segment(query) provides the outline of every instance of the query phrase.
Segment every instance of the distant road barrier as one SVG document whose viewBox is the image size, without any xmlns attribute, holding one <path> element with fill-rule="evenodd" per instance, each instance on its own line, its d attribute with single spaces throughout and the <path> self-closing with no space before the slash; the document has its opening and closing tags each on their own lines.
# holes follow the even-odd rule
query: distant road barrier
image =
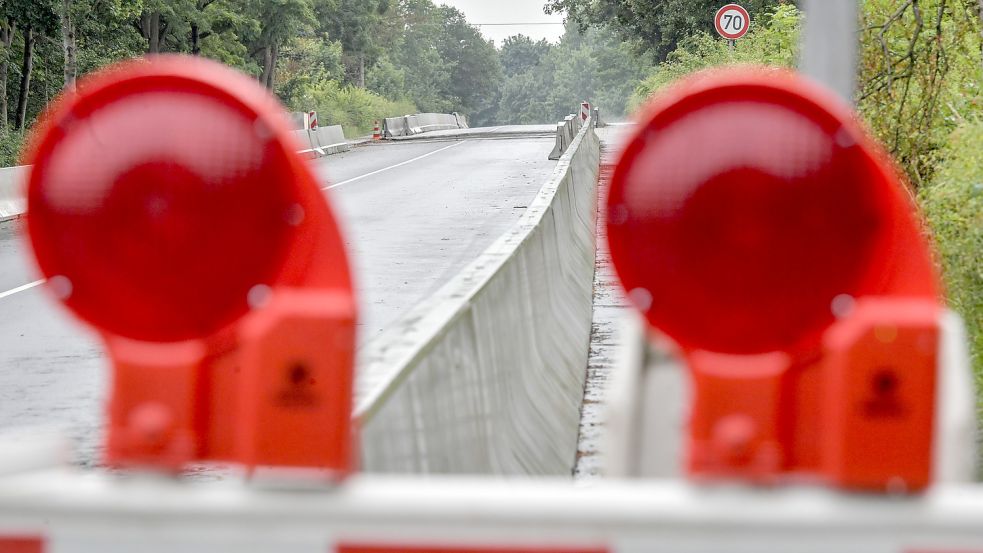
<svg viewBox="0 0 983 553">
<path fill-rule="evenodd" d="M 595 238 L 596 186 L 599 167 L 599 142 L 589 121 L 573 138 L 555 171 L 518 223 L 451 281 L 360 351 L 355 418 L 361 430 L 363 468 L 370 471 L 398 472 L 533 474 L 569 475 L 574 463 L 591 325 Z"/>
<path fill-rule="evenodd" d="M 290 112 L 288 117 L 294 136 L 299 144 L 298 154 L 310 158 L 315 158 L 351 150 L 352 146 L 346 139 L 341 125 L 325 126 L 317 126 L 316 112 Z"/>
<path fill-rule="evenodd" d="M 22 214 L 26 211 L 26 200 L 21 188 L 28 170 L 30 166 L 17 166 L 13 167 L 0 168 L 0 221 L 16 217 Z"/>
<path fill-rule="evenodd" d="M 576 136 L 581 129 L 583 123 L 576 115 L 570 114 L 561 122 L 557 123 L 556 136 L 556 143 L 553 150 L 550 154 L 548 159 L 553 160 L 559 160 L 572 144 Z"/>
<path fill-rule="evenodd" d="M 341 125 L 319 127 L 315 130 L 297 130 L 293 131 L 295 137 L 301 145 L 301 149 L 297 152 L 305 157 L 315 158 L 351 150 L 353 146 L 346 140 Z"/>
<path fill-rule="evenodd" d="M 386 138 L 414 135 L 432 131 L 469 128 L 466 117 L 457 113 L 446 114 L 434 113 L 422 113 L 413 115 L 406 115 L 401 117 L 385 118 L 382 135 Z"/>
</svg>

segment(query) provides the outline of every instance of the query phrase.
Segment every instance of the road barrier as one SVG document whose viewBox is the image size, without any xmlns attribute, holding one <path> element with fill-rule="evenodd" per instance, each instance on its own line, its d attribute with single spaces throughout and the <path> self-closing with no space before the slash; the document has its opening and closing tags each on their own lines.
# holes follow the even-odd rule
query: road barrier
<svg viewBox="0 0 983 553">
<path fill-rule="evenodd" d="M 150 64 L 134 60 L 88 76 L 82 94 L 61 96 L 49 109 L 26 156 L 36 167 L 29 173 L 27 234 L 40 272 L 54 291 L 59 285 L 68 291 L 57 296 L 77 318 L 100 335 L 112 368 L 104 461 L 111 466 L 178 471 L 193 463 L 224 460 L 250 467 L 301 467 L 339 477 L 355 467 L 351 431 L 356 309 L 343 239 L 312 167 L 297 157 L 279 108 L 256 82 L 214 61 L 163 55 Z M 163 139 L 132 132 L 132 121 L 149 114 Z M 89 137 L 92 127 L 102 131 L 98 141 Z"/>
<path fill-rule="evenodd" d="M 423 113 L 383 119 L 383 137 L 388 138 L 414 135 L 433 131 L 469 128 L 465 117 L 455 112 L 450 114 L 430 113 Z"/>
<path fill-rule="evenodd" d="M 939 278 L 913 202 L 896 170 L 838 97 L 793 74 L 745 68 L 696 75 L 667 89 L 647 105 L 614 170 L 605 210 L 612 263 L 628 296 L 653 331 L 670 337 L 686 370 L 681 378 L 675 364 L 634 354 L 617 376 L 628 380 L 611 404 L 621 425 L 611 429 L 622 442 L 614 456 L 620 475 L 689 475 L 705 481 L 735 479 L 766 483 L 809 482 L 868 492 L 917 492 L 936 482 L 970 482 L 974 473 L 975 429 L 973 382 L 960 320 L 941 303 Z M 701 150 L 692 163 L 683 159 L 697 145 Z"/>
<path fill-rule="evenodd" d="M 548 159 L 553 160 L 559 160 L 571 145 L 575 137 L 582 127 L 583 123 L 576 115 L 570 114 L 563 121 L 557 124 L 556 135 L 556 143 Z"/>
<path fill-rule="evenodd" d="M 923 497 L 887 497 L 842 494 L 817 488 L 797 487 L 773 489 L 738 486 L 704 486 L 669 480 L 610 480 L 576 488 L 567 480 L 506 480 L 432 476 L 427 478 L 358 475 L 336 486 L 300 490 L 234 481 L 192 484 L 137 475 L 79 474 L 64 469 L 18 473 L 0 478 L 0 551 L 15 553 L 53 552 L 64 553 L 260 553 L 264 552 L 373 553 L 637 553 L 664 552 L 709 553 L 976 553 L 983 547 L 983 485 L 939 486 Z"/>
<path fill-rule="evenodd" d="M 303 145 L 297 152 L 304 157 L 313 158 L 344 152 L 352 149 L 352 145 L 346 140 L 341 125 L 319 127 L 315 130 L 293 130 L 294 137 Z"/>
<path fill-rule="evenodd" d="M 361 431 L 363 468 L 369 471 L 463 473 L 570 474 L 575 458 L 580 407 L 583 391 L 591 321 L 595 239 L 596 182 L 599 168 L 599 142 L 590 124 L 580 129 L 548 181 L 517 224 L 455 278 L 361 351 L 355 416 Z"/>
<path fill-rule="evenodd" d="M 29 170 L 29 166 L 18 166 L 14 167 L 0 168 L 0 221 L 2 221 L 16 217 L 23 214 L 26 210 L 26 202 L 22 188 L 25 177 Z"/>
<path fill-rule="evenodd" d="M 295 140 L 298 144 L 297 151 L 302 157 L 315 158 L 352 150 L 352 145 L 345 138 L 341 125 L 327 126 L 318 126 L 317 113 L 313 112 L 292 112 L 287 115 L 287 120 Z"/>
</svg>

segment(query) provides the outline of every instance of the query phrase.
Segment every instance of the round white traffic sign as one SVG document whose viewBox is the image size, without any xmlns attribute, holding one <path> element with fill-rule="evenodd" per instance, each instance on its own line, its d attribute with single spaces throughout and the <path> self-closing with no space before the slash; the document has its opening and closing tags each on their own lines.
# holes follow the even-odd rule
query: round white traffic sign
<svg viewBox="0 0 983 553">
<path fill-rule="evenodd" d="M 736 4 L 728 4 L 719 9 L 716 13 L 715 18 L 715 27 L 718 34 L 727 39 L 734 40 L 743 37 L 747 32 L 750 26 L 750 16 L 746 9 Z"/>
</svg>

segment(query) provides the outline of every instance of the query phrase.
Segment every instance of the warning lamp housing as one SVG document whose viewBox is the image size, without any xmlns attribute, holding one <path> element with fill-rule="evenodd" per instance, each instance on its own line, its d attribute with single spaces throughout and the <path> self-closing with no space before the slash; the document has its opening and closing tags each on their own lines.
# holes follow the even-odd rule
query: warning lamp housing
<svg viewBox="0 0 983 553">
<path fill-rule="evenodd" d="M 688 472 L 697 479 L 738 478 L 756 482 L 813 481 L 859 490 L 920 490 L 931 482 L 940 324 L 943 310 L 930 250 L 922 235 L 911 195 L 892 163 L 858 123 L 856 115 L 823 88 L 786 71 L 748 67 L 700 73 L 658 95 L 641 113 L 611 177 L 606 222 L 613 264 L 627 294 L 656 334 L 670 338 L 688 365 L 693 391 L 686 447 Z"/>
<path fill-rule="evenodd" d="M 316 468 L 340 476 L 352 470 L 351 401 L 356 312 L 346 254 L 336 220 L 311 170 L 295 154 L 279 105 L 257 82 L 217 63 L 191 57 L 163 56 L 117 64 L 79 82 L 77 92 L 57 99 L 39 125 L 25 162 L 33 165 L 28 184 L 28 232 L 38 265 L 52 291 L 72 312 L 102 335 L 113 367 L 106 462 L 115 466 L 147 466 L 178 470 L 201 461 L 239 462 L 249 467 L 270 466 Z"/>
</svg>

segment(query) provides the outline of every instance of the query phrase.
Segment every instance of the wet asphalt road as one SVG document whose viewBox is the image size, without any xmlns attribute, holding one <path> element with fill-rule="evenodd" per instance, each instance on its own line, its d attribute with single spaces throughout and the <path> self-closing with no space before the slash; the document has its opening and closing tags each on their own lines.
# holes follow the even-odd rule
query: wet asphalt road
<svg viewBox="0 0 983 553">
<path fill-rule="evenodd" d="M 511 226 L 551 173 L 556 163 L 547 160 L 554 139 L 541 135 L 516 136 L 522 128 L 506 127 L 464 135 L 449 133 L 430 139 L 362 145 L 349 152 L 312 162 L 342 222 L 348 250 L 354 267 L 361 305 L 360 344 L 373 339 L 398 317 L 442 285 Z M 101 437 L 100 416 L 109 376 L 98 342 L 51 299 L 44 285 L 16 291 L 38 279 L 20 231 L 21 221 L 0 222 L 0 432 L 23 427 L 59 427 L 76 443 L 77 461 L 85 465 L 98 464 Z"/>
</svg>

